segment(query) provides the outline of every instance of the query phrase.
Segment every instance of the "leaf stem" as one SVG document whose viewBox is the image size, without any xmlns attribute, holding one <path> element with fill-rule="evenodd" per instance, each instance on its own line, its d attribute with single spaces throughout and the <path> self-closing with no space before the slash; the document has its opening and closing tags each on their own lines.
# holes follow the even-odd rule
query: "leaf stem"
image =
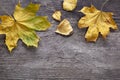
<svg viewBox="0 0 120 80">
<path fill-rule="evenodd" d="M 12 14 L 11 17 L 15 20 L 13 21 L 17 22 L 14 16 Z"/>
<path fill-rule="evenodd" d="M 105 5 L 109 0 L 107 0 L 102 4 L 101 11 L 102 11 Z"/>
<path fill-rule="evenodd" d="M 92 0 L 90 0 L 91 6 L 93 4 Z"/>
</svg>

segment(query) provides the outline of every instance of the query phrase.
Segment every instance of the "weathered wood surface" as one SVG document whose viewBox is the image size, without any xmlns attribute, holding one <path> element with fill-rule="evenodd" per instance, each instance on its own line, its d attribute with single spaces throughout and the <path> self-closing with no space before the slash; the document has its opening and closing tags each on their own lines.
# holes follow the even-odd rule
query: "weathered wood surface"
<svg viewBox="0 0 120 80">
<path fill-rule="evenodd" d="M 40 15 L 46 15 L 48 16 L 51 23 L 52 23 L 52 27 L 46 32 L 37 32 L 37 33 L 42 39 L 40 43 L 38 48 L 27 47 L 20 41 L 18 42 L 18 46 L 10 55 L 4 43 L 5 36 L 0 36 L 0 80 L 120 80 L 120 32 L 119 30 L 115 31 L 112 31 L 109 35 L 106 40 L 104 40 L 100 37 L 96 43 L 87 43 L 84 38 L 84 36 L 86 29 L 81 30 L 77 28 L 77 22 L 83 15 L 83 14 L 76 12 L 84 6 L 90 6 L 91 3 L 90 0 L 78 0 L 78 5 L 76 10 L 72 12 L 67 12 L 63 10 L 61 5 L 62 1 L 63 0 L 20 0 L 22 4 L 22 6 L 25 6 L 31 1 L 35 3 L 40 3 L 42 4 L 41 9 L 38 13 Z M 52 13 L 56 10 L 61 10 L 63 14 L 62 19 L 67 18 L 71 23 L 74 29 L 74 33 L 72 36 L 68 37 L 64 37 L 54 33 L 56 27 L 59 23 L 53 20 L 51 17 Z M 116 21 L 120 29 L 120 0 L 110 0 L 106 5 L 104 9 L 104 11 L 110 11 L 114 12 L 114 18 Z M 1 6 L 3 7 L 11 14 L 13 13 L 14 7 L 18 0 L 0 0 Z M 99 9 L 105 0 L 91 0 L 94 5 Z M 5 14 L 0 8 L 0 15 Z"/>
</svg>

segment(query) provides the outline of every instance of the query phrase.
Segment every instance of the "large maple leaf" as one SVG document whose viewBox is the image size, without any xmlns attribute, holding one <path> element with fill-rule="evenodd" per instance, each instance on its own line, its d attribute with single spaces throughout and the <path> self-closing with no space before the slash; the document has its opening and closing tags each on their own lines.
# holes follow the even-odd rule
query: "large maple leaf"
<svg viewBox="0 0 120 80">
<path fill-rule="evenodd" d="M 97 10 L 92 4 L 91 7 L 84 7 L 79 11 L 81 12 L 86 15 L 80 19 L 78 23 L 78 27 L 80 28 L 84 28 L 88 27 L 88 29 L 86 33 L 85 37 L 87 40 L 88 41 L 94 41 L 94 43 L 97 39 L 99 35 L 99 33 L 104 37 L 102 38 L 106 38 L 106 37 L 109 33 L 110 32 L 110 28 L 115 29 L 117 29 L 117 26 L 115 22 L 112 17 L 113 13 L 109 12 L 105 12 L 100 10 Z"/>
<path fill-rule="evenodd" d="M 36 30 L 39 31 L 43 31 L 47 30 L 50 26 L 50 25 L 49 21 L 48 21 L 46 16 L 37 16 L 36 13 L 39 9 L 40 5 L 41 4 L 35 4 L 31 3 L 27 6 L 24 8 L 21 7 L 20 2 L 17 6 L 16 4 L 15 10 L 13 16 L 9 16 L 7 15 L 0 16 L 1 21 L 2 21 L 0 25 L 0 34 L 4 34 L 6 35 L 6 39 L 5 42 L 9 50 L 9 51 L 13 51 L 11 50 L 14 49 L 17 45 L 18 40 L 20 39 L 28 46 L 33 46 L 37 47 L 38 46 L 39 38 L 36 34 L 35 32 Z"/>
</svg>

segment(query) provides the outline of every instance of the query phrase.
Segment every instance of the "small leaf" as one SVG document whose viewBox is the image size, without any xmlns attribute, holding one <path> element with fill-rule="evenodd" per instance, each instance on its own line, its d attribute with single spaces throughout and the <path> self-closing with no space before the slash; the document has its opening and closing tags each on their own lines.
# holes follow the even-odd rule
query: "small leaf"
<svg viewBox="0 0 120 80">
<path fill-rule="evenodd" d="M 77 4 L 77 0 L 64 0 L 63 5 L 63 9 L 67 11 L 72 11 L 76 8 Z"/>
<path fill-rule="evenodd" d="M 61 17 L 62 15 L 61 11 L 55 11 L 52 16 L 53 18 L 54 19 L 58 21 L 61 21 Z"/>
<path fill-rule="evenodd" d="M 38 46 L 39 38 L 36 34 L 35 32 L 36 30 L 38 31 L 42 31 L 47 30 L 50 26 L 51 25 L 49 21 L 48 21 L 46 16 L 37 16 L 36 13 L 39 9 L 40 5 L 41 4 L 36 4 L 30 3 L 27 7 L 23 8 L 21 6 L 19 2 L 17 6 L 16 4 L 15 10 L 13 16 L 13 17 L 6 15 L 0 16 L 1 21 L 2 21 L 0 25 L 0 34 L 4 34 L 6 35 L 6 39 L 5 42 L 10 52 L 17 46 L 17 42 L 20 38 L 27 46 L 33 46 L 37 47 Z"/>
<path fill-rule="evenodd" d="M 73 29 L 70 23 L 67 19 L 65 19 L 57 26 L 57 30 L 55 32 L 62 35 L 66 36 L 70 35 L 73 31 Z"/>
<path fill-rule="evenodd" d="M 100 10 L 97 10 L 92 4 L 91 7 L 83 7 L 80 11 L 84 14 L 86 15 L 80 19 L 78 23 L 78 27 L 81 28 L 87 28 L 88 26 L 88 31 L 86 33 L 85 37 L 87 40 L 88 41 L 92 41 L 96 42 L 97 39 L 99 35 L 99 33 L 104 37 L 102 38 L 106 38 L 106 37 L 109 33 L 110 32 L 110 28 L 115 29 L 117 29 L 117 26 L 115 22 L 112 18 L 113 13 L 109 12 L 104 12 Z"/>
</svg>

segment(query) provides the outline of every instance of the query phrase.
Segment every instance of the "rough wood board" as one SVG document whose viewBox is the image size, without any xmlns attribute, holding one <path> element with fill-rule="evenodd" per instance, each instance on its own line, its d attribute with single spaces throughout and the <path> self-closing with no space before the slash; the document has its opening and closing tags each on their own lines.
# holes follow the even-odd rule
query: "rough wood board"
<svg viewBox="0 0 120 80">
<path fill-rule="evenodd" d="M 38 13 L 40 15 L 46 15 L 50 18 L 49 19 L 52 24 L 52 28 L 51 28 L 46 32 L 39 32 L 37 33 L 42 39 L 40 43 L 38 48 L 26 47 L 20 40 L 18 43 L 18 47 L 14 49 L 14 51 L 10 55 L 4 43 L 5 36 L 0 36 L 0 80 L 120 80 L 120 32 L 119 30 L 115 31 L 112 31 L 109 35 L 106 40 L 104 40 L 100 37 L 96 43 L 87 43 L 84 38 L 84 36 L 86 29 L 81 30 L 77 28 L 77 22 L 83 15 L 83 14 L 76 12 L 84 6 L 90 6 L 90 0 L 78 0 L 78 5 L 76 10 L 72 12 L 67 12 L 63 10 L 61 5 L 62 1 L 63 0 L 20 0 L 22 4 L 22 6 L 25 6 L 31 1 L 35 3 L 40 3 L 42 4 L 41 9 Z M 56 26 L 60 23 L 55 21 L 51 18 L 52 13 L 56 10 L 61 10 L 63 14 L 62 19 L 67 18 L 71 23 L 74 29 L 74 33 L 72 36 L 68 37 L 64 37 L 54 33 Z M 119 27 L 120 27 L 120 0 L 110 0 L 106 5 L 104 9 L 104 11 L 110 11 L 114 12 L 114 18 L 116 21 Z M 5 8 L 10 14 L 12 14 L 14 9 L 15 4 L 17 4 L 18 0 L 0 0 L 1 6 Z M 92 0 L 92 2 L 99 10 L 104 0 Z M 5 14 L 0 8 L 0 15 Z"/>
</svg>

